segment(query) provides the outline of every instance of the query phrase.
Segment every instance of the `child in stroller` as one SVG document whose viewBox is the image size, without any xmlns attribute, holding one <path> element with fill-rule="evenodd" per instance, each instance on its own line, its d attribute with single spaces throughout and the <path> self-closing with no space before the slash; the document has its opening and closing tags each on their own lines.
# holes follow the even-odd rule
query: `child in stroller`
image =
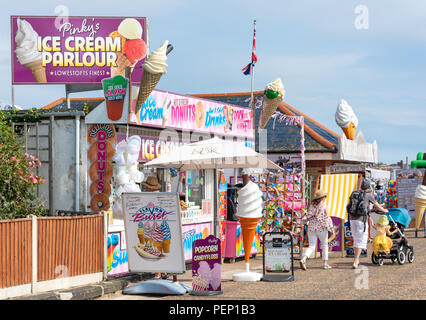
<svg viewBox="0 0 426 320">
<path fill-rule="evenodd" d="M 377 224 L 373 225 L 377 232 L 377 234 L 373 242 L 373 247 L 372 260 L 373 264 L 383 265 L 383 259 L 391 259 L 394 264 L 397 260 L 400 265 L 404 264 L 407 259 L 410 264 L 414 261 L 414 254 L 413 247 L 408 242 L 404 232 L 404 224 L 408 225 L 411 219 L 408 213 L 401 209 L 389 209 L 389 213 L 381 216 Z M 401 222 L 395 222 L 392 216 L 396 216 L 394 217 Z"/>
</svg>

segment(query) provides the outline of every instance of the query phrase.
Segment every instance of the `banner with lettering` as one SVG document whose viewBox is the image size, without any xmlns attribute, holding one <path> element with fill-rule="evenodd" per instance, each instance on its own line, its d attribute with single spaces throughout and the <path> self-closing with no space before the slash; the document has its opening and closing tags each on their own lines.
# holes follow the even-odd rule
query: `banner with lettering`
<svg viewBox="0 0 426 320">
<path fill-rule="evenodd" d="M 183 248 L 182 233 L 179 197 L 177 193 L 148 192 L 141 192 L 139 193 L 122 193 L 122 200 L 126 237 L 128 261 L 130 272 L 164 272 L 181 274 L 185 272 L 185 265 Z"/>
<path fill-rule="evenodd" d="M 102 78 L 109 78 L 119 74 L 125 77 L 125 70 L 128 66 L 133 70 L 131 80 L 138 83 L 142 76 L 142 64 L 145 60 L 147 52 L 147 37 L 146 18 L 104 17 L 46 16 L 11 16 L 12 84 L 37 84 L 46 83 L 50 84 L 95 83 L 101 83 Z"/>
<path fill-rule="evenodd" d="M 154 89 L 133 119 L 132 117 L 128 123 L 161 128 L 168 128 L 180 130 L 184 129 L 197 132 L 254 138 L 254 133 L 251 115 L 252 110 L 248 108 L 227 104 L 217 101 L 209 100 L 187 96 L 177 94 Z M 133 101 L 132 111 L 135 111 L 135 101 Z"/>
</svg>

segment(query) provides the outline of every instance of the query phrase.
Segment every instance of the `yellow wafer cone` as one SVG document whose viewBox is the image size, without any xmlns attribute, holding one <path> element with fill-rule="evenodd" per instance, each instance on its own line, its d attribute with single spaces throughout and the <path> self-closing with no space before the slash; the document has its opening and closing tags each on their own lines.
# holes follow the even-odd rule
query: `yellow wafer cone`
<svg viewBox="0 0 426 320">
<path fill-rule="evenodd" d="M 416 222 L 415 220 L 416 225 L 416 229 L 420 229 L 421 222 L 426 208 L 426 199 L 422 199 L 414 197 L 414 198 L 416 205 Z"/>
<path fill-rule="evenodd" d="M 353 123 L 354 122 L 350 122 L 350 123 L 347 128 L 342 128 L 342 129 L 345 134 L 346 138 L 350 140 L 354 140 L 355 139 L 355 135 L 356 127 Z"/>
<path fill-rule="evenodd" d="M 264 94 L 263 99 L 263 101 L 261 114 L 260 116 L 258 129 L 258 133 L 262 132 L 261 131 L 266 125 L 271 117 L 277 109 L 279 105 L 282 101 L 282 97 L 280 96 L 277 97 L 273 99 L 269 99 Z"/>
</svg>

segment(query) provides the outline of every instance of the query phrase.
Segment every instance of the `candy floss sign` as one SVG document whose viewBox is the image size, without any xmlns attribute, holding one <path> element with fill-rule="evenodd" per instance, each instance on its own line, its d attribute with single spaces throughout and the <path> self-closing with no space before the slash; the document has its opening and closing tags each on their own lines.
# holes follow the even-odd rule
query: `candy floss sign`
<svg viewBox="0 0 426 320">
<path fill-rule="evenodd" d="M 79 83 L 100 83 L 102 79 L 112 77 L 118 74 L 125 76 L 125 67 L 133 67 L 132 81 L 140 81 L 142 74 L 141 65 L 145 59 L 147 50 L 146 39 L 146 18 L 94 17 L 64 17 L 42 16 L 11 16 L 12 84 L 26 84 L 49 83 L 56 84 Z"/>
<path fill-rule="evenodd" d="M 184 128 L 187 130 L 206 133 L 254 138 L 253 126 L 251 116 L 251 109 L 246 108 L 233 105 L 226 105 L 222 103 L 209 100 L 180 95 L 168 92 L 164 92 L 159 90 L 153 90 L 152 94 L 150 95 L 140 109 L 135 119 L 131 120 L 129 123 L 147 126 L 176 129 L 180 130 Z M 135 110 L 135 105 L 132 106 L 133 110 Z"/>
</svg>

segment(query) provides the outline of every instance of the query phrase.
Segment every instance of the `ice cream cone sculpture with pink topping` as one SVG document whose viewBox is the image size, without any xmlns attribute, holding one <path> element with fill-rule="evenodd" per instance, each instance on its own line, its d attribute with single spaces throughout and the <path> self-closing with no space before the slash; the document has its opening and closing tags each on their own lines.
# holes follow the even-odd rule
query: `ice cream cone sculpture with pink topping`
<svg viewBox="0 0 426 320">
<path fill-rule="evenodd" d="M 249 261 L 253 242 L 257 225 L 262 215 L 263 200 L 262 199 L 262 193 L 256 184 L 250 181 L 242 188 L 238 192 L 238 199 L 237 213 L 236 213 L 241 225 L 246 268 L 245 272 L 236 274 L 233 275 L 233 281 L 256 281 L 260 280 L 261 276 L 260 274 L 251 272 L 249 270 Z"/>
<path fill-rule="evenodd" d="M 353 111 L 352 107 L 343 99 L 342 99 L 337 108 L 335 115 L 335 120 L 338 126 L 341 127 L 347 139 L 351 140 L 355 140 L 355 132 L 358 125 L 358 119 Z"/>
</svg>

